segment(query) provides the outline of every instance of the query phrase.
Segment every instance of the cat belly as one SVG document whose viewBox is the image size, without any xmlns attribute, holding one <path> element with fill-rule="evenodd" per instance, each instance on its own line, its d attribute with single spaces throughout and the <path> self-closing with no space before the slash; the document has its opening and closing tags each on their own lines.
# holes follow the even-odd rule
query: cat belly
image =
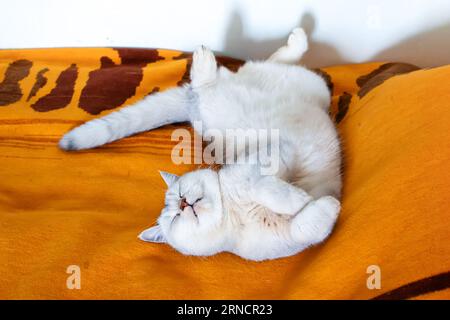
<svg viewBox="0 0 450 320">
<path fill-rule="evenodd" d="M 273 259 L 292 255 L 302 250 L 298 243 L 294 242 L 290 234 L 290 224 L 293 217 L 280 215 L 264 211 L 252 216 L 250 212 L 249 216 L 241 227 L 238 244 L 232 252 L 246 259 L 258 261 L 269 259 Z"/>
</svg>

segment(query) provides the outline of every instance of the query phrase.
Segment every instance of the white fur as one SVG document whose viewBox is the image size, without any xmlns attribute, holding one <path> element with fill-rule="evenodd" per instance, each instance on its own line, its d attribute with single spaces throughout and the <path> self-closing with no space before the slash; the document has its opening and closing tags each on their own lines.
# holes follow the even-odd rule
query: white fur
<svg viewBox="0 0 450 320">
<path fill-rule="evenodd" d="M 289 38 L 288 43 L 264 62 L 248 62 L 235 74 L 222 67 L 218 68 L 213 53 L 205 47 L 198 48 L 194 54 L 191 72 L 191 85 L 162 92 L 148 97 L 134 105 L 89 122 L 67 133 L 60 142 L 60 147 L 66 150 L 76 150 L 95 147 L 138 132 L 152 129 L 165 124 L 189 120 L 193 123 L 200 120 L 204 130 L 212 129 L 223 133 L 227 129 L 280 129 L 280 167 L 274 176 L 261 176 L 259 165 L 241 164 L 226 164 L 217 172 L 207 169 L 190 172 L 180 177 L 161 172 L 168 186 L 165 203 L 157 225 L 143 232 L 139 237 L 144 241 L 166 242 L 184 254 L 205 256 L 227 251 L 252 260 L 264 260 L 292 255 L 312 245 L 322 242 L 331 232 L 340 211 L 339 201 L 341 186 L 340 167 L 341 163 L 340 146 L 335 128 L 327 113 L 330 102 L 330 96 L 324 80 L 316 74 L 296 64 L 307 49 L 306 36 L 302 29 L 295 29 Z M 180 209 L 180 202 L 183 197 L 190 206 Z"/>
</svg>

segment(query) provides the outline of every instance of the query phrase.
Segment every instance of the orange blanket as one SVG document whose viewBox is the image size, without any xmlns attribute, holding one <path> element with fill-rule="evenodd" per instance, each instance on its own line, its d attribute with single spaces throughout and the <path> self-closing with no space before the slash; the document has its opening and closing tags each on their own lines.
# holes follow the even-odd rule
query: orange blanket
<svg viewBox="0 0 450 320">
<path fill-rule="evenodd" d="M 63 133 L 85 121 L 136 101 L 149 94 L 178 84 L 186 80 L 190 56 L 177 51 L 162 50 L 93 48 L 86 49 L 6 50 L 0 52 L 0 299 L 26 299 L 177 298 L 294 299 L 313 298 L 363 299 L 374 298 L 450 298 L 450 215 L 450 141 L 449 136 L 450 66 L 421 71 L 411 65 L 374 63 L 333 67 L 318 70 L 327 80 L 333 91 L 332 116 L 336 119 L 342 137 L 345 156 L 343 210 L 334 233 L 326 243 L 289 258 L 259 263 L 246 261 L 227 253 L 208 258 L 185 257 L 167 246 L 145 243 L 136 238 L 138 233 L 153 223 L 163 205 L 164 185 L 158 174 L 159 169 L 180 173 L 192 170 L 191 166 L 174 166 L 170 160 L 171 147 L 177 142 L 170 142 L 171 126 L 134 136 L 97 149 L 67 154 L 57 148 L 57 142 Z M 223 58 L 220 62 L 233 69 L 238 67 L 239 61 Z M 71 286 L 74 275 L 80 288 Z"/>
</svg>

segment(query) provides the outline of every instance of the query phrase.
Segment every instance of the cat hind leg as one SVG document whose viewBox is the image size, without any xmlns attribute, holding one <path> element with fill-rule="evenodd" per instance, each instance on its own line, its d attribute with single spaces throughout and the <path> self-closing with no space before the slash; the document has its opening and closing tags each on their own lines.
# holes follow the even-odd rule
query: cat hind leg
<svg viewBox="0 0 450 320">
<path fill-rule="evenodd" d="M 297 64 L 300 60 L 308 48 L 308 44 L 307 37 L 305 31 L 301 28 L 295 28 L 288 37 L 287 44 L 279 49 L 269 57 L 268 61 L 287 64 Z"/>
<path fill-rule="evenodd" d="M 317 244 L 323 241 L 328 237 L 332 230 L 338 217 L 340 210 L 340 202 L 335 198 L 331 196 L 324 196 L 307 204 L 292 220 L 290 228 L 292 238 L 298 243 L 306 247 Z"/>
<path fill-rule="evenodd" d="M 192 87 L 195 88 L 210 84 L 212 82 L 216 79 L 217 73 L 217 63 L 214 55 L 211 50 L 204 46 L 201 46 L 195 50 L 193 54 L 193 60 L 190 72 L 191 84 Z"/>
</svg>

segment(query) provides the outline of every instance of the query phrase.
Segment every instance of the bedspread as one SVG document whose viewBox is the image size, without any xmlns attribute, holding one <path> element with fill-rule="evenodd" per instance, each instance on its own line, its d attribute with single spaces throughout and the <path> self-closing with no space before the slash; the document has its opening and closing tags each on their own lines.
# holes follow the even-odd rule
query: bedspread
<svg viewBox="0 0 450 320">
<path fill-rule="evenodd" d="M 195 165 L 174 165 L 170 159 L 171 148 L 178 142 L 170 140 L 173 128 L 187 125 L 169 126 L 127 138 L 95 149 L 70 153 L 59 150 L 56 143 L 64 133 L 87 120 L 106 114 L 156 92 L 189 81 L 190 53 L 171 50 L 119 48 L 66 48 L 62 49 L 0 50 L 0 299 L 358 299 L 450 298 L 450 134 L 450 66 L 425 70 L 403 63 L 371 63 L 328 67 L 315 70 L 325 78 L 332 92 L 331 115 L 338 125 L 344 152 L 344 175 L 343 208 L 334 232 L 326 242 L 292 257 L 263 262 L 250 262 L 228 253 L 206 258 L 183 256 L 168 246 L 146 243 L 136 239 L 139 233 L 154 223 L 162 207 L 165 188 L 157 170 L 181 173 L 194 169 Z M 218 62 L 235 71 L 240 67 L 240 61 L 222 56 Z M 70 278 L 76 272 L 79 276 L 79 288 L 70 288 Z"/>
</svg>

